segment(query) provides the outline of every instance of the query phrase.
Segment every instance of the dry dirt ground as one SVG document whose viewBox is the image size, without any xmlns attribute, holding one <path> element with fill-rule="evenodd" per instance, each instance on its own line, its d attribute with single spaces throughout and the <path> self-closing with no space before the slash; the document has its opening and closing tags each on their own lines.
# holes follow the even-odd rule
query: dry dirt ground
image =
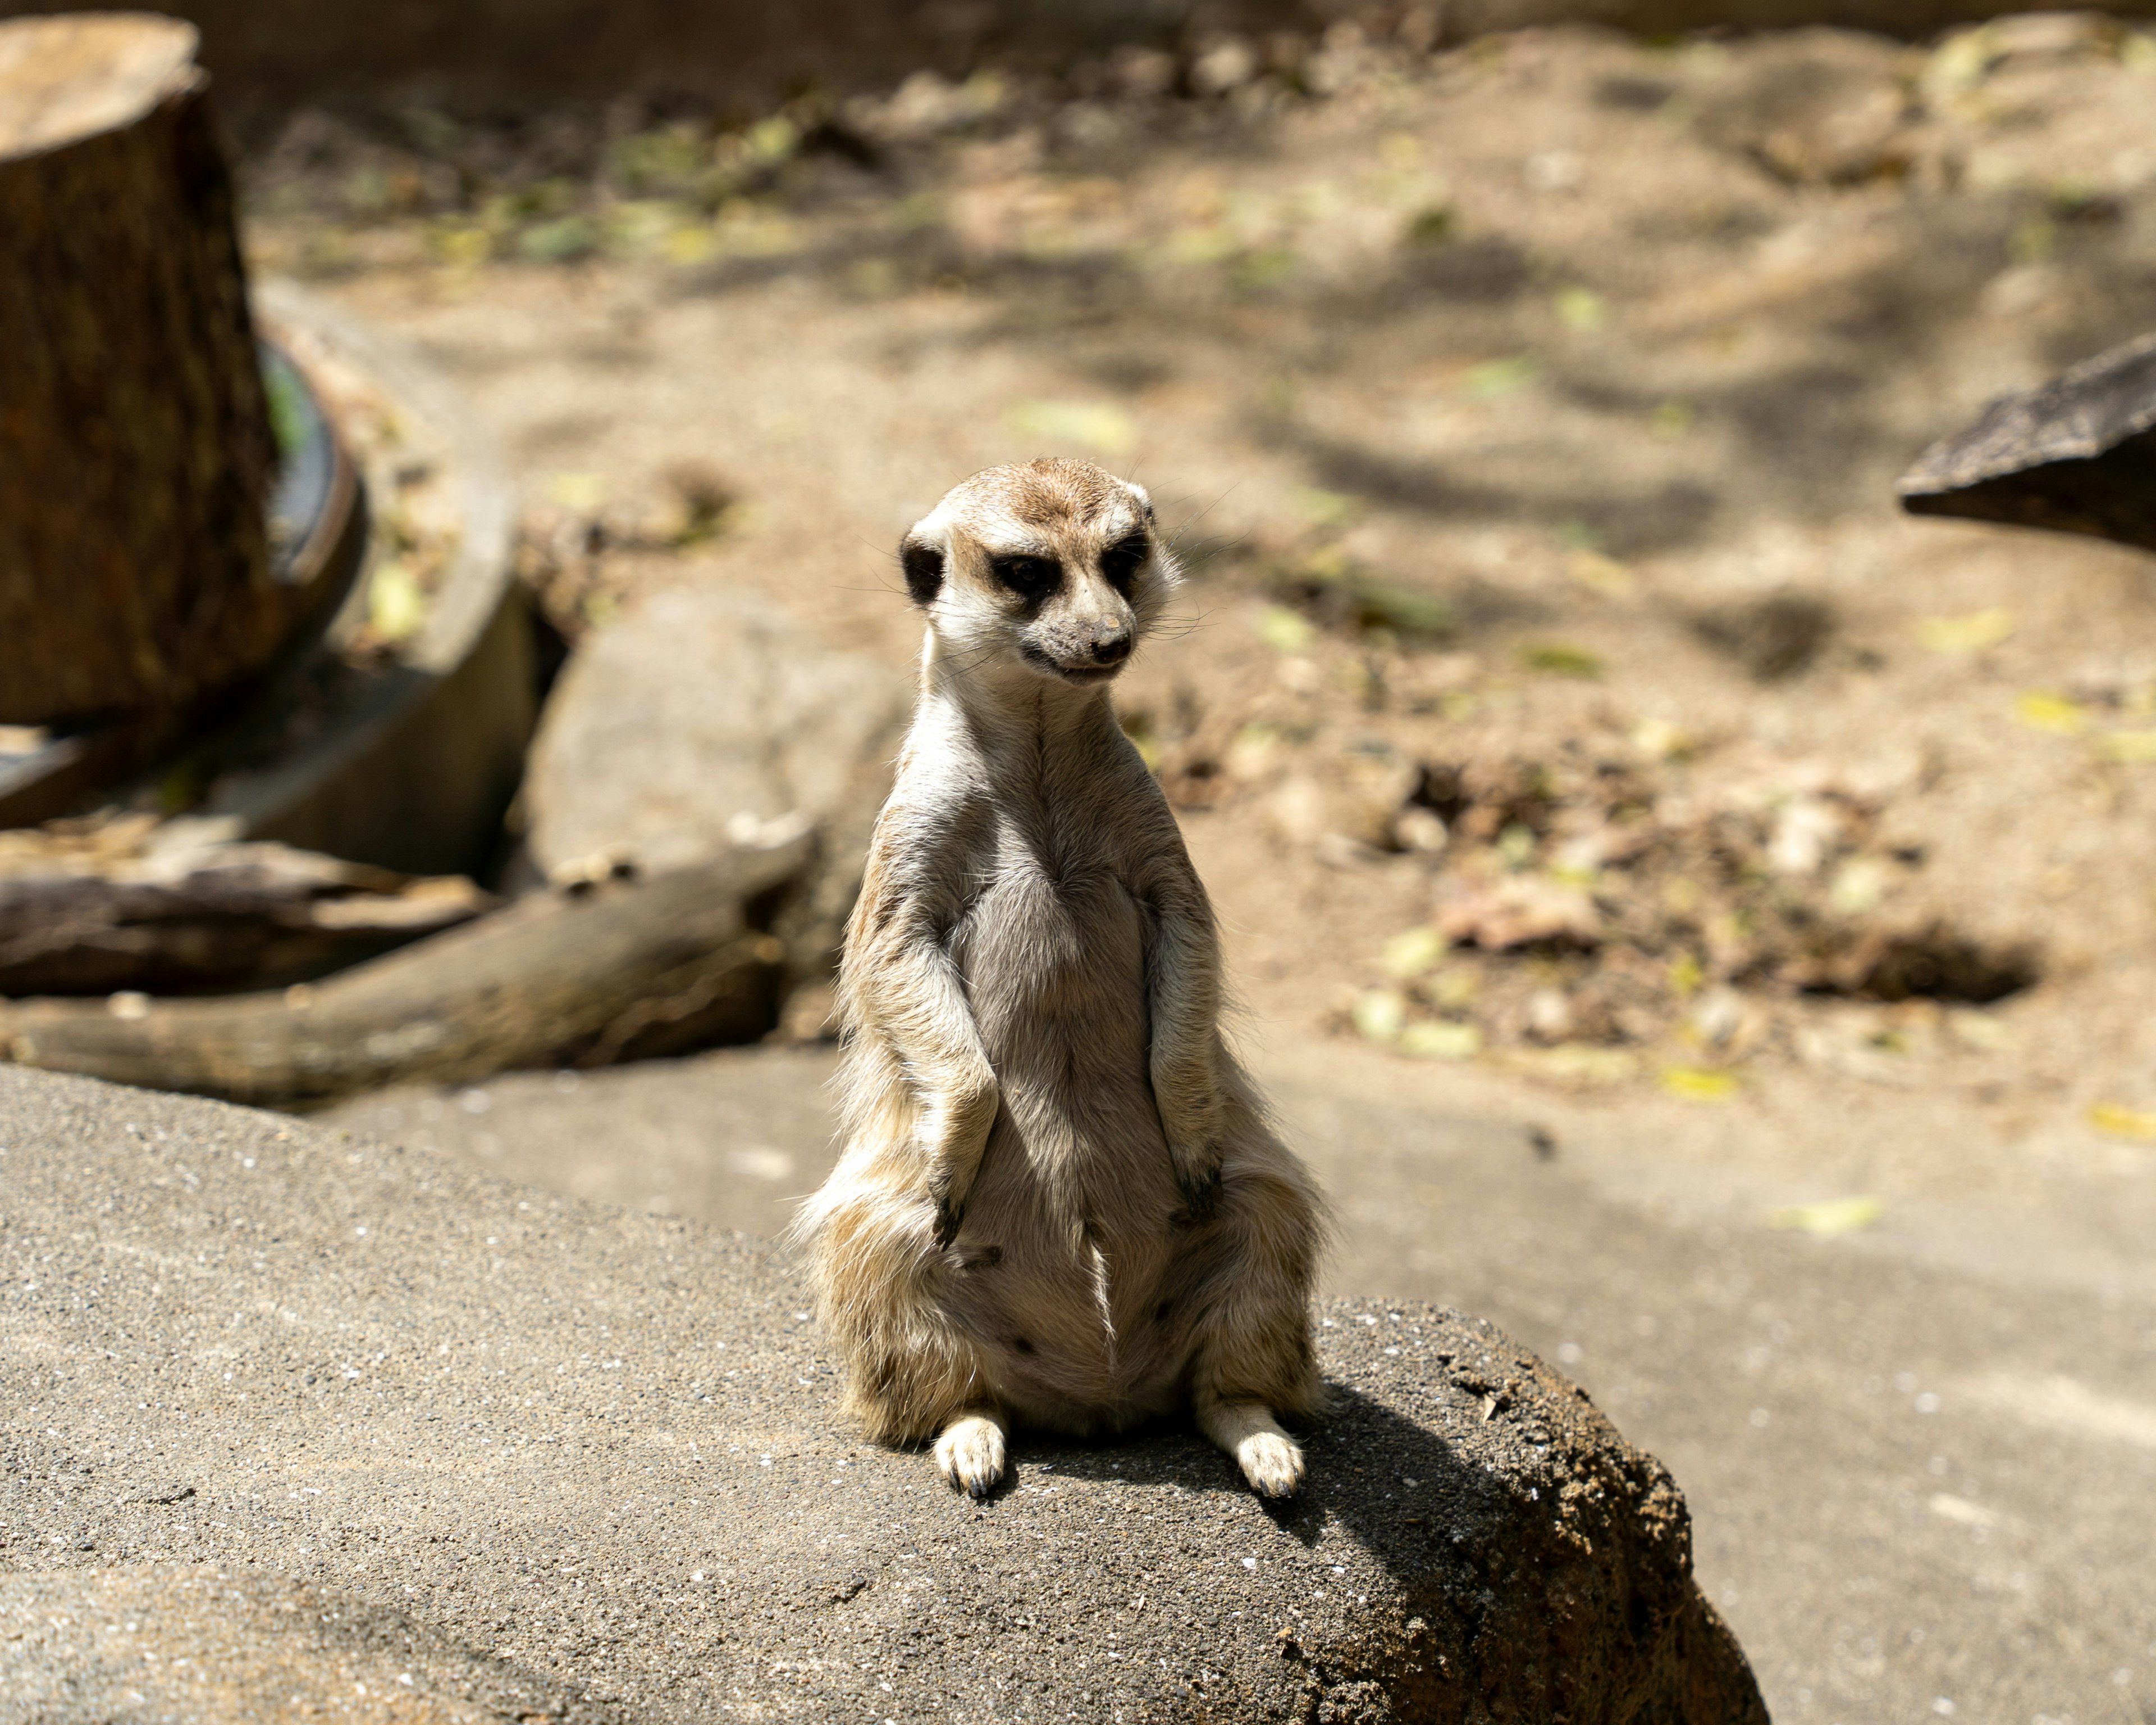
<svg viewBox="0 0 2156 1725">
<path fill-rule="evenodd" d="M 305 116 L 254 166 L 256 264 L 321 277 L 344 302 L 425 344 L 504 430 L 527 486 L 531 571 L 572 633 L 661 582 L 735 582 L 768 591 L 843 640 L 903 659 L 916 637 L 891 570 L 896 536 L 954 477 L 1047 449 L 1095 454 L 1153 486 L 1193 566 L 1181 629 L 1152 648 L 1120 691 L 1130 727 L 1157 758 L 1229 923 L 1245 995 L 1261 1018 L 1457 1065 L 1459 1084 L 1549 1086 L 1611 1108 L 1865 1117 L 1906 1096 L 1958 1121 L 1944 1163 L 1887 1144 L 1793 1153 L 1826 1191 L 2015 1178 L 2058 1160 L 2097 1177 L 2145 1171 L 2156 1136 L 2156 900 L 2143 858 L 2156 780 L 2156 579 L 2128 550 L 1899 516 L 1894 475 L 1985 401 L 2156 323 L 2156 39 L 2078 18 L 2010 20 L 1921 49 L 1831 31 L 1651 48 L 1583 31 L 1492 39 L 1432 58 L 1343 37 L 1279 75 L 1220 50 L 1181 69 L 1134 55 L 1060 90 L 917 80 L 886 100 L 807 105 L 734 131 L 628 110 L 479 135 L 427 115 L 365 126 Z"/>
<path fill-rule="evenodd" d="M 1390 1100 L 1593 1140 L 1632 1201 L 1721 1229 L 1789 1228 L 1909 1264 L 2032 1266 L 2006 1286 L 2145 1312 L 2156 1197 L 2156 896 L 2146 860 L 2156 800 L 2156 568 L 2123 548 L 1902 517 L 1895 475 L 1989 398 L 2156 326 L 2156 39 L 2083 15 L 2009 20 L 1918 48 L 1829 30 L 1650 46 L 1582 29 L 1494 39 L 1436 54 L 1337 31 L 1321 44 L 1217 44 L 1181 62 L 1132 54 L 1051 89 L 990 76 L 721 121 L 633 107 L 480 131 L 430 116 L 297 121 L 253 163 L 254 257 L 426 346 L 503 430 L 527 489 L 527 572 L 572 637 L 665 582 L 737 583 L 771 594 L 845 644 L 904 659 L 916 644 L 891 554 L 901 530 L 965 472 L 1036 452 L 1091 454 L 1152 487 L 1191 567 L 1182 624 L 1128 674 L 1118 701 L 1168 787 L 1219 906 L 1265 1071 L 1307 1099 Z M 1373 1189 L 1351 1206 L 1349 1276 L 1447 1294 Z M 2156 1393 L 2156 1335 L 2130 1327 L 2104 1364 L 2133 1455 L 2156 1447 L 2133 1411 Z M 1769 1684 L 1793 1717 L 1859 1717 L 1792 1663 Z M 1933 1513 L 1982 1530 L 1975 1499 L 1944 1493 Z"/>
</svg>

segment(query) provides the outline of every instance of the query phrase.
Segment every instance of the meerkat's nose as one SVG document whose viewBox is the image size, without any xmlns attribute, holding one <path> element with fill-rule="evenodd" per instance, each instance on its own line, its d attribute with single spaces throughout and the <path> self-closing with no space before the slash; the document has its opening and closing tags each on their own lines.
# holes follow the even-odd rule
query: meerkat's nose
<svg viewBox="0 0 2156 1725">
<path fill-rule="evenodd" d="M 1091 649 L 1095 662 L 1105 665 L 1118 664 L 1128 657 L 1132 647 L 1132 634 L 1127 625 L 1120 622 L 1104 619 L 1095 624 Z"/>
</svg>

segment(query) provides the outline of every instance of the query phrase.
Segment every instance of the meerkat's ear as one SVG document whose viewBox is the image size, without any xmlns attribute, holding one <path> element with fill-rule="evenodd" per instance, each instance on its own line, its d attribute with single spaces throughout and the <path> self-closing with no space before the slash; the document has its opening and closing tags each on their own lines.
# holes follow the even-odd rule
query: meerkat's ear
<svg viewBox="0 0 2156 1725">
<path fill-rule="evenodd" d="M 903 572 L 910 597 L 917 605 L 926 608 L 933 602 L 940 590 L 945 575 L 945 556 L 941 548 L 910 539 L 901 543 L 901 554 Z"/>
</svg>

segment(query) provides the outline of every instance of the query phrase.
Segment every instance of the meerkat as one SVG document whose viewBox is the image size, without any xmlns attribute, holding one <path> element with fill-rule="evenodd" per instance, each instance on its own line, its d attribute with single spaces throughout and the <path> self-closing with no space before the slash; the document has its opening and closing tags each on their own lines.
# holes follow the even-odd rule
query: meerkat
<svg viewBox="0 0 2156 1725">
<path fill-rule="evenodd" d="M 791 1228 L 847 1373 L 850 1409 L 885 1442 L 927 1444 L 949 1482 L 978 1498 L 1000 1481 L 1013 1427 L 1095 1436 L 1187 1409 L 1262 1496 L 1292 1496 L 1306 1473 L 1302 1449 L 1279 1422 L 1320 1409 L 1308 1302 L 1323 1226 L 1321 1199 L 1222 1038 L 1220 961 L 1213 913 L 1163 793 L 1112 711 L 1107 692 L 1181 578 L 1145 490 L 1083 461 L 1050 459 L 988 469 L 957 485 L 901 542 L 906 588 L 927 622 L 918 706 L 877 826 L 839 971 L 841 1160 Z"/>
</svg>

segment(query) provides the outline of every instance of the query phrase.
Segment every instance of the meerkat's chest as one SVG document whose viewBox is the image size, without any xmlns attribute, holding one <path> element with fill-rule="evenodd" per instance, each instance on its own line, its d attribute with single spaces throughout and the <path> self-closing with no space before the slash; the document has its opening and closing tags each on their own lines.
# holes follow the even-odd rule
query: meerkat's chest
<svg viewBox="0 0 2156 1725">
<path fill-rule="evenodd" d="M 1069 839 L 1050 847 L 1014 822 L 998 830 L 980 861 L 979 887 L 954 936 L 952 952 L 978 1014 L 1045 1013 L 1056 1015 L 1128 1013 L 1141 1007 L 1150 919 L 1107 850 Z"/>
</svg>

